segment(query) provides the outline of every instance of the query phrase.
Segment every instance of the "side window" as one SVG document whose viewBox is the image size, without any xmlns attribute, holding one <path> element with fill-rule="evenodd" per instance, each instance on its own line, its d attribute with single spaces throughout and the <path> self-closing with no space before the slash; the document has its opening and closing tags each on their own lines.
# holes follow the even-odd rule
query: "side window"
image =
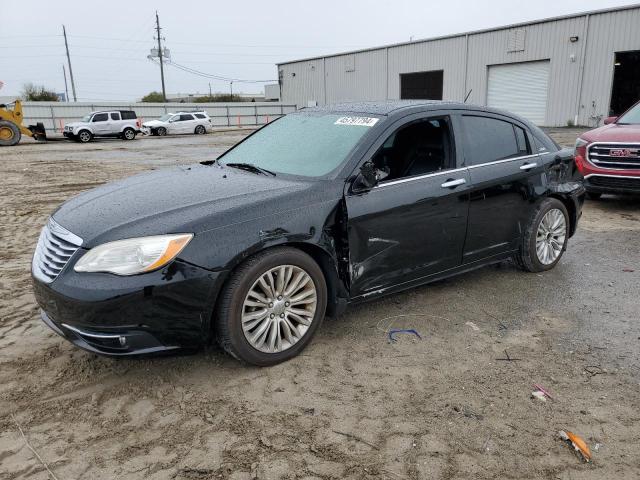
<svg viewBox="0 0 640 480">
<path fill-rule="evenodd" d="M 516 136 L 520 156 L 521 155 L 527 155 L 531 153 L 531 149 L 525 130 L 515 125 L 513 126 Z"/>
<path fill-rule="evenodd" d="M 99 114 L 95 114 L 92 119 L 92 122 L 103 122 L 108 120 L 108 114 L 106 113 L 97 113 Z"/>
<path fill-rule="evenodd" d="M 377 169 L 389 173 L 384 181 L 388 181 L 401 178 L 434 173 L 451 168 L 455 165 L 455 159 L 450 125 L 448 117 L 439 117 L 413 122 L 398 129 L 389 136 L 372 159 Z"/>
<path fill-rule="evenodd" d="M 196 117 L 199 119 L 204 119 L 206 118 L 204 114 L 202 114 L 196 113 L 195 116 Z"/>
<path fill-rule="evenodd" d="M 121 111 L 121 118 L 124 120 L 130 120 L 135 119 L 137 118 L 135 112 L 131 111 Z"/>
<path fill-rule="evenodd" d="M 464 115 L 462 118 L 463 127 L 465 131 L 464 143 L 465 147 L 465 156 L 468 165 L 475 165 L 516 157 L 522 155 L 512 123 L 494 118 Z"/>
<path fill-rule="evenodd" d="M 110 114 L 111 120 L 115 121 L 119 121 L 120 119 L 120 114 L 118 113 L 112 113 Z"/>
<path fill-rule="evenodd" d="M 179 120 L 180 121 L 185 121 L 194 120 L 193 116 L 189 114 L 181 114 Z"/>
</svg>

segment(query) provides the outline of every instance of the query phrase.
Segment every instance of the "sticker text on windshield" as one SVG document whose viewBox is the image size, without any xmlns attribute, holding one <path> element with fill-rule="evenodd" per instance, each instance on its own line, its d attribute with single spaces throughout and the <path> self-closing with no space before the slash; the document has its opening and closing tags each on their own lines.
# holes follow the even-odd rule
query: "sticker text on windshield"
<svg viewBox="0 0 640 480">
<path fill-rule="evenodd" d="M 335 125 L 353 125 L 358 126 L 373 127 L 377 123 L 379 119 L 370 117 L 341 117 L 335 121 Z"/>
</svg>

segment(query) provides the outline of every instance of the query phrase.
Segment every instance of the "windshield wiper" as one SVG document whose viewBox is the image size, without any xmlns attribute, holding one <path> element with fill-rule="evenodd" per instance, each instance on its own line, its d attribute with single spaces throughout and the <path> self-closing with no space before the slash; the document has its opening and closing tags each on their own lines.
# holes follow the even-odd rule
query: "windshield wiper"
<svg viewBox="0 0 640 480">
<path fill-rule="evenodd" d="M 229 167 L 236 168 L 252 172 L 265 175 L 276 176 L 276 173 L 261 167 L 259 167 L 253 164 L 247 163 L 227 163 L 224 165 Z"/>
</svg>

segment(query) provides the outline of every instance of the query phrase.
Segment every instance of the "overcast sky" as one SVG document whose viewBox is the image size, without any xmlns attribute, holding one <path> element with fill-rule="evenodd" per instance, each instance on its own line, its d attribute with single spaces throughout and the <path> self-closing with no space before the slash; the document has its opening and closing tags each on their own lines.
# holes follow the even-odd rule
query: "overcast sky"
<svg viewBox="0 0 640 480">
<path fill-rule="evenodd" d="M 166 47 L 170 49 L 173 62 L 220 77 L 253 80 L 277 80 L 276 62 L 381 45 L 493 27 L 537 19 L 629 4 L 632 1 L 600 0 L 449 0 L 443 1 L 421 0 L 322 0 L 198 1 L 102 1 L 0 0 L 0 79 L 5 85 L 0 91 L 0 96 L 19 95 L 25 82 L 41 84 L 58 92 L 64 92 L 62 66 L 65 60 L 62 24 L 67 28 L 78 100 L 134 100 L 151 91 L 161 89 L 159 67 L 146 58 L 154 43 L 155 8 L 159 13 Z M 208 79 L 167 66 L 165 70 L 167 93 L 205 93 L 209 90 Z M 236 83 L 233 92 L 262 92 L 262 83 Z M 212 80 L 212 89 L 216 92 L 229 92 L 229 82 Z"/>
</svg>

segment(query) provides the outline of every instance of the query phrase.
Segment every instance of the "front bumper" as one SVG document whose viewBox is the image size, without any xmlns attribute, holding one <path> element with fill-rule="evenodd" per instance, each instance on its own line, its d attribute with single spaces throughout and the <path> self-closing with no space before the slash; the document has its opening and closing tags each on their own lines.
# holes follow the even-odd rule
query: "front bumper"
<svg viewBox="0 0 640 480">
<path fill-rule="evenodd" d="M 621 175 L 592 173 L 584 176 L 584 184 L 587 191 L 592 193 L 631 194 L 640 194 L 640 176 Z"/>
<path fill-rule="evenodd" d="M 100 273 L 77 273 L 73 271 L 73 265 L 80 255 L 76 254 L 64 268 L 58 277 L 50 283 L 46 283 L 33 276 L 34 295 L 42 311 L 42 320 L 54 331 L 77 346 L 93 353 L 112 356 L 128 356 L 197 349 L 210 339 L 210 322 L 216 297 L 224 274 L 213 272 L 176 260 L 163 269 L 145 274 L 125 277 Z"/>
</svg>

